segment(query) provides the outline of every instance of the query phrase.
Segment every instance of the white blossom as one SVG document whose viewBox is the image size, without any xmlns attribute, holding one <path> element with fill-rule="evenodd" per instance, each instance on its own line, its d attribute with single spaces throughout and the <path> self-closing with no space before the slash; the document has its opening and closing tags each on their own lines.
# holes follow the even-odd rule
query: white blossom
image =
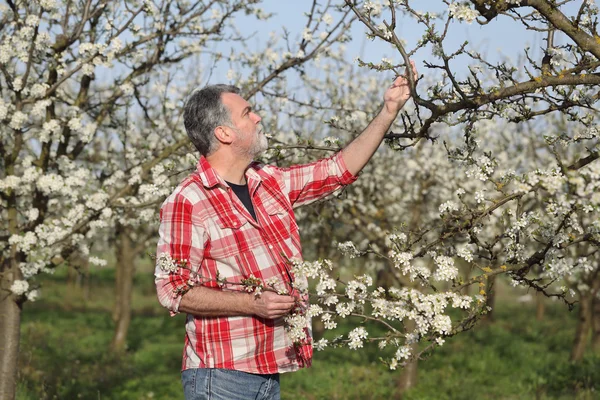
<svg viewBox="0 0 600 400">
<path fill-rule="evenodd" d="M 306 338 L 306 329 L 308 322 L 306 316 L 297 313 L 293 313 L 285 317 L 286 332 L 292 341 L 296 343 L 301 342 Z"/>
<path fill-rule="evenodd" d="M 94 256 L 90 256 L 88 260 L 90 264 L 97 266 L 103 267 L 107 265 L 107 261 Z"/>
<path fill-rule="evenodd" d="M 313 38 L 310 28 L 306 27 L 303 32 L 302 34 L 302 38 L 303 40 L 308 42 L 312 42 Z"/>
<path fill-rule="evenodd" d="M 97 211 L 102 209 L 106 204 L 109 198 L 109 194 L 102 192 L 98 192 L 88 197 L 85 205 L 89 208 Z"/>
<path fill-rule="evenodd" d="M 38 218 L 39 214 L 39 209 L 35 208 L 31 208 L 31 209 L 27 211 L 26 217 L 28 221 L 32 222 L 36 220 Z"/>
<path fill-rule="evenodd" d="M 445 315 L 437 315 L 434 319 L 432 324 L 434 329 L 437 333 L 444 334 L 449 334 L 451 331 L 451 320 L 449 316 Z"/>
<path fill-rule="evenodd" d="M 444 213 L 450 211 L 457 211 L 460 209 L 459 208 L 458 204 L 453 201 L 449 200 L 440 205 L 439 210 L 440 213 Z"/>
<path fill-rule="evenodd" d="M 346 241 L 348 242 L 338 243 L 337 246 L 339 251 L 343 254 L 351 258 L 355 258 L 360 256 L 361 253 L 351 241 Z"/>
<path fill-rule="evenodd" d="M 453 279 L 458 276 L 458 269 L 454 265 L 454 261 L 451 257 L 443 256 L 438 256 L 434 258 L 437 268 L 433 275 L 433 278 L 438 281 L 448 281 Z"/>
<path fill-rule="evenodd" d="M 462 258 L 466 261 L 469 262 L 473 261 L 473 255 L 470 250 L 467 246 L 463 246 L 459 248 L 458 247 L 456 255 Z"/>
<path fill-rule="evenodd" d="M 26 122 L 27 122 L 28 118 L 26 114 L 20 111 L 16 111 L 13 115 L 9 124 L 9 126 L 13 129 L 18 130 L 22 128 Z"/>
<path fill-rule="evenodd" d="M 162 253 L 156 258 L 156 263 L 159 268 L 165 272 L 172 273 L 174 273 L 178 271 L 178 264 L 172 258 L 170 254 L 168 253 Z"/>
<path fill-rule="evenodd" d="M 38 0 L 41 7 L 48 11 L 51 11 L 58 7 L 57 1 L 55 0 Z"/>
<path fill-rule="evenodd" d="M 39 98 L 43 96 L 45 94 L 49 87 L 46 83 L 36 83 L 31 87 L 30 92 L 30 96 L 34 98 Z"/>
<path fill-rule="evenodd" d="M 450 17 L 451 16 L 455 18 L 460 21 L 464 21 L 470 24 L 474 20 L 480 15 L 478 11 L 471 9 L 469 2 L 466 1 L 462 2 L 453 2 L 448 5 Z"/>
<path fill-rule="evenodd" d="M 47 195 L 60 191 L 64 186 L 64 180 L 62 176 L 52 173 L 43 175 L 38 178 L 36 184 L 37 188 L 43 193 Z"/>
<path fill-rule="evenodd" d="M 408 359 L 411 355 L 411 350 L 409 346 L 402 346 L 396 351 L 395 358 L 398 359 Z"/>
<path fill-rule="evenodd" d="M 15 280 L 12 284 L 10 288 L 11 292 L 16 295 L 19 296 L 24 294 L 28 291 L 29 287 L 29 283 L 27 281 L 21 280 Z"/>
<path fill-rule="evenodd" d="M 13 175 L 9 175 L 4 178 L 5 179 L 0 179 L 0 191 L 6 192 L 9 190 L 13 190 L 17 188 L 20 184 L 22 180 L 18 177 Z"/>
<path fill-rule="evenodd" d="M 37 300 L 39 296 L 39 290 L 38 292 L 37 288 L 26 293 L 27 300 L 33 302 Z"/>
<path fill-rule="evenodd" d="M 318 351 L 322 351 L 323 350 L 328 346 L 329 342 L 327 339 L 323 338 L 319 339 L 321 340 L 316 341 L 313 345 L 314 349 Z"/>
<path fill-rule="evenodd" d="M 363 347 L 363 341 L 368 337 L 368 333 L 364 327 L 360 326 L 352 330 L 348 335 L 349 342 L 348 345 L 350 349 L 357 349 Z"/>
<path fill-rule="evenodd" d="M 482 203 L 485 199 L 485 197 L 484 190 L 480 190 L 475 193 L 475 199 L 477 203 L 478 204 Z"/>
</svg>

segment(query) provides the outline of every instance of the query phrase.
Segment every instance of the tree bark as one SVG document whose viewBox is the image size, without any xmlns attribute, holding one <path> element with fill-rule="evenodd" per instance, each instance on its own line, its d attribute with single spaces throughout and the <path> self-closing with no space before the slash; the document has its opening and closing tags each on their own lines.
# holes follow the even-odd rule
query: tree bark
<svg viewBox="0 0 600 400">
<path fill-rule="evenodd" d="M 80 282 L 78 278 L 79 273 L 78 272 L 76 268 L 72 265 L 71 260 L 69 260 L 69 264 L 67 267 L 67 284 L 69 287 L 69 289 L 80 286 Z"/>
<path fill-rule="evenodd" d="M 397 382 L 398 396 L 401 399 L 405 392 L 410 389 L 416 386 L 418 378 L 418 359 L 416 359 L 404 367 L 401 373 Z M 416 327 L 416 323 L 411 320 L 406 320 L 404 324 L 407 332 L 412 332 Z M 411 345 L 411 353 L 414 354 L 418 352 L 418 343 L 416 343 Z"/>
<path fill-rule="evenodd" d="M 11 400 L 15 398 L 16 394 L 18 362 L 20 335 L 21 304 L 18 300 L 15 295 L 10 292 L 9 288 L 14 280 L 15 273 L 5 269 L 0 288 L 0 336 L 1 340 L 0 345 L 0 399 L 7 400 Z"/>
<path fill-rule="evenodd" d="M 89 300 L 90 291 L 89 282 L 89 257 L 76 250 L 69 257 L 67 261 L 68 266 L 67 275 L 67 284 L 72 287 L 81 290 L 85 301 Z"/>
<path fill-rule="evenodd" d="M 82 280 L 83 295 L 86 302 L 90 300 L 91 296 L 90 279 L 90 277 L 89 258 L 86 258 L 83 265 L 82 266 L 83 271 Z"/>
<path fill-rule="evenodd" d="M 496 291 L 497 289 L 495 284 L 496 282 L 496 276 L 491 276 L 488 280 L 486 287 L 487 294 L 486 301 L 486 306 L 490 308 L 490 309 L 484 317 L 484 321 L 489 322 L 489 323 L 494 322 L 495 314 L 494 310 L 495 310 Z"/>
<path fill-rule="evenodd" d="M 116 254 L 115 277 L 115 303 L 113 313 L 113 319 L 115 323 L 115 329 L 110 349 L 114 352 L 120 352 L 125 350 L 127 335 L 131 319 L 131 305 L 133 281 L 135 270 L 135 261 L 137 253 L 133 242 L 130 235 L 132 228 L 120 226 L 117 229 L 117 234 L 115 250 Z"/>
<path fill-rule="evenodd" d="M 596 354 L 600 355 L 600 297 L 599 299 L 600 291 L 600 276 L 596 274 L 593 281 L 592 288 L 592 322 L 592 349 Z"/>
<path fill-rule="evenodd" d="M 570 361 L 580 361 L 584 356 L 591 328 L 592 318 L 592 306 L 593 298 L 589 292 L 580 294 L 579 311 L 579 317 L 573 346 L 570 357 Z"/>
<path fill-rule="evenodd" d="M 600 355 L 600 300 L 597 296 L 593 299 L 592 322 L 592 346 L 593 350 L 596 354 Z"/>
</svg>

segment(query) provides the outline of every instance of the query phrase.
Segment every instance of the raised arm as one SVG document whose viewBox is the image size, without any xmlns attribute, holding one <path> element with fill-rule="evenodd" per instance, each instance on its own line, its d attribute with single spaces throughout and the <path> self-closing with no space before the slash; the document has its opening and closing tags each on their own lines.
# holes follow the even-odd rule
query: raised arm
<svg viewBox="0 0 600 400">
<path fill-rule="evenodd" d="M 384 94 L 384 105 L 382 109 L 361 134 L 356 138 L 342 150 L 342 155 L 349 172 L 354 175 L 358 174 L 374 154 L 398 114 L 410 97 L 410 92 L 408 80 L 405 76 L 398 76 Z M 417 74 L 414 62 L 411 62 L 415 82 L 417 78 Z"/>
</svg>

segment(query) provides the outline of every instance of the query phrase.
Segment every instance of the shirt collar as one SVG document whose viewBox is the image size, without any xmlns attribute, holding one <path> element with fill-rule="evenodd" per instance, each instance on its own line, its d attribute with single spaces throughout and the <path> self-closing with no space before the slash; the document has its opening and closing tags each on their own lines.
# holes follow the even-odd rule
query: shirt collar
<svg viewBox="0 0 600 400">
<path fill-rule="evenodd" d="M 248 168 L 245 173 L 248 182 L 250 185 L 250 181 L 258 181 L 258 182 L 262 181 L 262 179 L 261 175 L 257 172 L 261 165 L 257 162 L 252 162 Z"/>
<path fill-rule="evenodd" d="M 198 162 L 197 167 L 197 172 L 202 183 L 206 188 L 211 188 L 215 186 L 220 185 L 226 186 L 225 182 L 217 173 L 212 167 L 209 163 L 204 156 L 201 156 Z"/>
<path fill-rule="evenodd" d="M 197 172 L 203 185 L 207 188 L 211 188 L 218 185 L 227 186 L 226 182 L 219 176 L 217 172 L 209 163 L 204 156 L 201 156 L 197 165 Z M 255 169 L 258 164 L 259 163 L 253 162 L 246 171 L 245 175 L 247 179 L 248 187 L 253 188 L 257 187 L 262 180 L 261 176 Z"/>
</svg>

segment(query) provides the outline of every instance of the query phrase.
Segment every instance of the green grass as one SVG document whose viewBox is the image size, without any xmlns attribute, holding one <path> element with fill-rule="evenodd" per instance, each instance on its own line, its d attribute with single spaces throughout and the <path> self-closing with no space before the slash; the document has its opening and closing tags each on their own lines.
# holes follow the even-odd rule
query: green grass
<svg viewBox="0 0 600 400">
<path fill-rule="evenodd" d="M 45 278 L 42 301 L 25 305 L 23 316 L 18 395 L 17 399 L 183 399 L 179 373 L 185 321 L 182 315 L 172 318 L 156 303 L 150 271 L 140 271 L 135 281 L 134 310 L 126 354 L 114 355 L 107 350 L 112 336 L 111 310 L 114 296 L 112 290 L 113 272 L 109 269 L 93 271 L 90 277 L 90 291 L 67 284 L 65 274 Z M 471 331 L 450 339 L 426 360 L 420 362 L 418 385 L 404 396 L 404 400 L 449 399 L 597 399 L 600 382 L 600 357 L 589 354 L 582 363 L 574 365 L 567 362 L 575 330 L 576 310 L 570 313 L 560 304 L 548 302 L 546 318 L 536 322 L 534 304 L 512 304 L 506 287 L 495 310 L 496 322 L 479 326 Z M 400 371 L 389 371 L 379 360 L 379 354 L 373 346 L 357 352 L 344 349 L 331 349 L 315 353 L 313 368 L 281 375 L 282 399 L 384 399 L 397 398 L 396 386 Z"/>
</svg>

